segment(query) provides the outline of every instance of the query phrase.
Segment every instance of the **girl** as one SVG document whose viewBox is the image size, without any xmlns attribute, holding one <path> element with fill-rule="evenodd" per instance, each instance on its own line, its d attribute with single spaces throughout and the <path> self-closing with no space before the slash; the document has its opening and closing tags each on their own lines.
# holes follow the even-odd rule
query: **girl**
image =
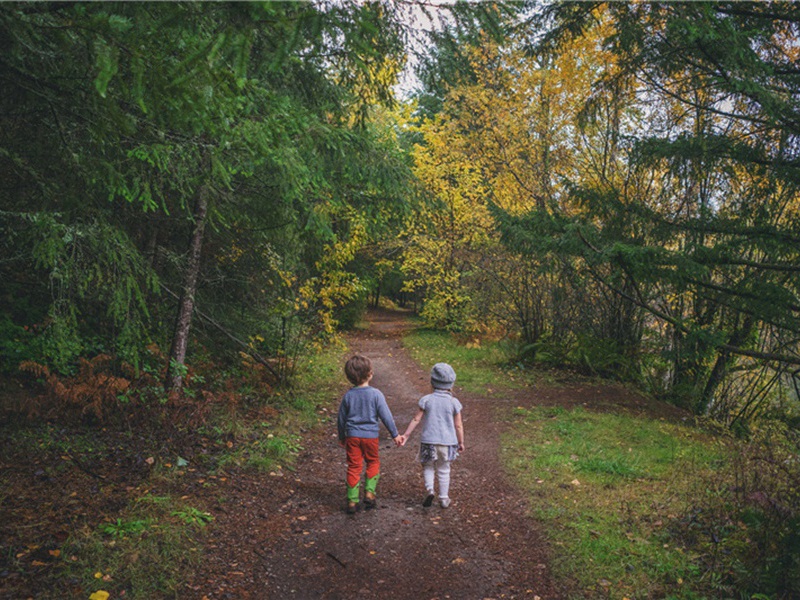
<svg viewBox="0 0 800 600">
<path fill-rule="evenodd" d="M 457 458 L 459 452 L 464 452 L 464 432 L 461 412 L 462 404 L 452 396 L 452 388 L 456 379 L 455 371 L 448 363 L 437 363 L 431 370 L 431 384 L 434 392 L 419 399 L 419 410 L 411 421 L 402 437 L 404 444 L 421 420 L 422 422 L 421 445 L 418 459 L 423 464 L 423 475 L 427 493 L 422 505 L 426 507 L 431 506 L 435 495 L 434 478 L 438 479 L 440 506 L 446 509 L 450 504 L 449 491 L 451 462 Z"/>
</svg>

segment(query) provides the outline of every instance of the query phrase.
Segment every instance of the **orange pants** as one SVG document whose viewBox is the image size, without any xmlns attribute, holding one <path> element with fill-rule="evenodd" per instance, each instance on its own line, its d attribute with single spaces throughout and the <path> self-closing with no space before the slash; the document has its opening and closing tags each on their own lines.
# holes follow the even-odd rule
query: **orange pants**
<svg viewBox="0 0 800 600">
<path fill-rule="evenodd" d="M 353 488 L 357 486 L 360 480 L 363 465 L 366 460 L 366 476 L 367 480 L 373 479 L 380 471 L 379 448 L 379 442 L 378 438 L 366 438 L 348 437 L 345 441 L 346 456 L 347 464 L 347 475 L 346 479 L 348 488 Z"/>
</svg>

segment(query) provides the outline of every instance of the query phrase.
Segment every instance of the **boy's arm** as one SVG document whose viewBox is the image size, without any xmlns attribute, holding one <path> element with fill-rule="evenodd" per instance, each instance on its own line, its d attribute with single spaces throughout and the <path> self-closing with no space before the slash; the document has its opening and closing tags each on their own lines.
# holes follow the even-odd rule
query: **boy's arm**
<svg viewBox="0 0 800 600">
<path fill-rule="evenodd" d="M 378 416 L 391 435 L 392 439 L 396 441 L 399 436 L 399 433 L 392 415 L 384 396 L 381 394 L 378 399 L 377 407 L 378 409 Z"/>
<path fill-rule="evenodd" d="M 454 415 L 454 423 L 456 431 L 458 443 L 458 451 L 461 452 L 465 451 L 464 438 L 464 430 L 462 416 L 460 412 Z"/>
<path fill-rule="evenodd" d="M 346 401 L 343 397 L 338 411 L 337 422 L 337 426 L 339 442 L 343 445 L 346 435 L 346 422 L 347 414 Z"/>
</svg>

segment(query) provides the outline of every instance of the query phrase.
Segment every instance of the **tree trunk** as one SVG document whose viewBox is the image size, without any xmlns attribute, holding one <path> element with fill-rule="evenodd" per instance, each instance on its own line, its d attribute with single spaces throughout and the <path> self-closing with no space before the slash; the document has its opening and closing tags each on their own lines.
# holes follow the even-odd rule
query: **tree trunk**
<svg viewBox="0 0 800 600">
<path fill-rule="evenodd" d="M 718 353 L 717 359 L 707 381 L 698 407 L 697 414 L 706 414 L 714 398 L 716 391 L 728 372 L 732 357 L 728 351 L 721 349 Z M 751 333 L 755 322 L 751 316 L 747 316 L 741 328 L 735 329 L 729 338 L 728 344 L 734 346 L 738 346 L 744 343 Z"/>
<path fill-rule="evenodd" d="M 201 252 L 208 205 L 207 190 L 202 186 L 197 195 L 194 219 L 194 229 L 190 243 L 187 264 L 170 353 L 165 384 L 165 389 L 171 392 L 180 391 L 183 383 L 183 374 L 186 355 L 194 306 L 194 301 L 200 267 Z"/>
</svg>

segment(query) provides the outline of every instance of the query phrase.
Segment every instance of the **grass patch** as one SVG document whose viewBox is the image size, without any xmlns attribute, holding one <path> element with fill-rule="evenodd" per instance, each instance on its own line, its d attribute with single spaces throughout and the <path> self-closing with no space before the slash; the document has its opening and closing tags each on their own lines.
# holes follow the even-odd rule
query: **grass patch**
<svg viewBox="0 0 800 600">
<path fill-rule="evenodd" d="M 501 345 L 497 342 L 489 342 L 458 344 L 452 333 L 425 329 L 415 329 L 405 336 L 403 342 L 416 362 L 424 368 L 429 369 L 438 362 L 446 362 L 452 365 L 456 371 L 458 386 L 471 393 L 490 394 L 500 388 L 520 389 L 532 385 L 536 377 L 541 378 L 541 373 L 521 370 L 508 364 L 508 357 Z"/>
<path fill-rule="evenodd" d="M 124 517 L 101 523 L 95 529 L 86 528 L 73 534 L 65 545 L 67 556 L 64 562 L 66 579 L 77 582 L 86 595 L 100 591 L 112 591 L 115 597 L 124 593 L 126 598 L 143 599 L 175 595 L 184 579 L 199 562 L 201 555 L 202 531 L 212 519 L 211 515 L 183 501 L 170 496 L 155 496 L 145 495 L 132 504 Z"/>
<path fill-rule="evenodd" d="M 594 413 L 578 408 L 572 410 L 537 408 L 515 410 L 515 425 L 503 440 L 504 460 L 519 483 L 531 496 L 534 516 L 544 521 L 557 554 L 554 565 L 558 576 L 574 581 L 583 595 L 614 598 L 647 597 L 698 598 L 709 592 L 708 581 L 701 581 L 704 570 L 694 551 L 684 546 L 674 532 L 696 504 L 697 496 L 710 490 L 706 483 L 722 479 L 727 450 L 692 428 L 623 415 Z"/>
</svg>

